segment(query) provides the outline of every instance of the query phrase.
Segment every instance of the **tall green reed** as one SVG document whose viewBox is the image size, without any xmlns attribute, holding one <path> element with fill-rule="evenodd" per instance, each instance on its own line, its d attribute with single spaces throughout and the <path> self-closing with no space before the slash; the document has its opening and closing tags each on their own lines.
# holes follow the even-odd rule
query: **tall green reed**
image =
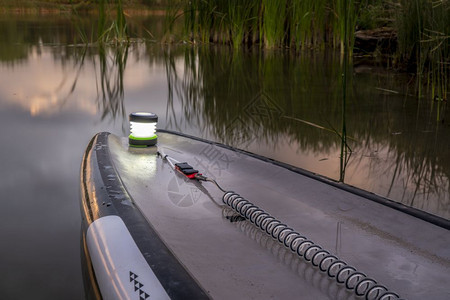
<svg viewBox="0 0 450 300">
<path fill-rule="evenodd" d="M 180 1 L 176 0 L 169 0 L 166 7 L 164 23 L 165 33 L 162 41 L 165 42 L 172 42 L 173 40 L 173 36 L 175 29 L 175 25 L 178 20 L 178 19 L 183 15 L 179 12 L 183 10 L 184 3 Z M 154 36 L 150 34 L 152 37 Z"/>
<path fill-rule="evenodd" d="M 346 6 L 349 13 L 350 27 L 348 34 L 348 38 L 352 41 L 357 12 L 355 0 L 255 0 L 251 1 L 229 0 L 194 0 L 186 2 L 183 11 L 185 19 L 185 28 L 191 41 L 213 42 L 232 45 L 235 49 L 245 44 L 258 44 L 266 48 L 283 47 L 290 47 L 295 49 L 324 47 L 326 42 L 331 41 L 334 46 L 339 47 L 343 38 L 343 7 Z"/>
<path fill-rule="evenodd" d="M 276 46 L 281 46 L 283 43 L 286 32 L 285 33 L 285 28 L 287 20 L 287 10 L 288 0 L 280 0 L 276 1 L 268 0 L 262 0 L 263 19 L 262 26 L 262 30 L 264 38 L 264 43 L 267 48 L 272 48 Z"/>
<path fill-rule="evenodd" d="M 334 20 L 333 27 L 333 40 L 334 44 L 339 43 L 339 47 L 342 54 L 346 53 L 350 53 L 353 51 L 354 43 L 354 35 L 357 19 L 357 9 L 354 0 L 337 0 L 333 2 L 334 6 L 333 9 L 335 13 L 333 20 Z"/>
<path fill-rule="evenodd" d="M 230 38 L 233 48 L 237 49 L 241 46 L 244 41 L 244 37 L 247 33 L 248 36 L 252 26 L 251 24 L 252 16 L 256 10 L 255 3 L 251 1 L 229 0 L 228 3 L 228 12 L 225 16 L 226 23 L 224 25 L 230 28 Z"/>
<path fill-rule="evenodd" d="M 298 48 L 302 48 L 323 47 L 325 31 L 324 17 L 326 13 L 326 0 L 319 0 L 315 1 L 292 1 L 290 7 L 290 20 L 289 24 L 292 32 L 291 45 Z"/>
<path fill-rule="evenodd" d="M 115 4 L 116 12 L 116 17 L 108 26 L 109 18 L 108 0 L 100 0 L 98 6 L 99 10 L 98 29 L 98 35 L 97 42 L 104 43 L 121 43 L 128 42 L 127 24 L 124 13 L 123 8 L 123 0 L 116 0 L 116 6 Z"/>
<path fill-rule="evenodd" d="M 341 110 L 342 116 L 341 139 L 340 169 L 340 181 L 344 183 L 345 176 L 345 172 L 349 157 L 349 150 L 351 150 L 347 143 L 347 129 L 346 112 L 348 89 L 348 77 L 351 73 L 349 69 L 349 54 L 353 48 L 349 36 L 353 31 L 350 26 L 353 22 L 352 18 L 353 0 L 347 1 L 338 1 L 341 20 L 340 21 L 340 31 L 343 36 L 341 40 L 341 54 L 345 57 L 343 58 L 342 77 L 342 96 L 341 100 L 342 106 Z"/>
<path fill-rule="evenodd" d="M 444 0 L 433 1 L 425 0 L 400 0 L 401 7 L 396 18 L 396 25 L 398 29 L 398 58 L 400 62 L 405 64 L 410 71 L 415 71 L 417 80 L 418 95 L 422 96 L 423 92 L 422 87 L 424 83 L 431 98 L 440 101 L 448 98 L 449 88 L 450 66 L 450 1 Z"/>
</svg>

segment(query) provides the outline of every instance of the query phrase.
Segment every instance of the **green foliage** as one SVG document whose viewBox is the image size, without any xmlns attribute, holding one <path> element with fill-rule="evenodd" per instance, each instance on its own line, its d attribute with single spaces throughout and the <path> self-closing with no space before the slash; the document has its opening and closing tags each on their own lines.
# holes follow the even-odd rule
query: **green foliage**
<svg viewBox="0 0 450 300">
<path fill-rule="evenodd" d="M 398 65 L 406 65 L 413 68 L 421 80 L 426 79 L 432 98 L 447 99 L 449 81 L 450 12 L 450 0 L 276 0 L 254 0 L 250 1 L 234 0 L 193 0 L 185 2 L 184 12 L 186 32 L 192 42 L 228 44 L 237 49 L 245 45 L 258 45 L 265 48 L 287 47 L 295 50 L 310 49 L 335 48 L 352 55 L 356 29 L 372 29 L 381 26 L 395 26 L 398 37 L 398 54 L 395 61 Z"/>
<path fill-rule="evenodd" d="M 446 99 L 449 91 L 450 67 L 450 1 L 446 0 L 431 1 L 429 0 L 400 0 L 401 8 L 398 13 L 397 19 L 398 37 L 398 52 L 399 60 L 405 62 L 410 69 L 415 69 L 419 82 L 418 86 L 419 88 L 418 95 L 422 94 L 420 89 L 422 79 L 426 81 L 431 97 L 439 101 Z"/>
<path fill-rule="evenodd" d="M 296 49 L 324 47 L 326 41 L 332 40 L 334 45 L 339 45 L 343 38 L 342 24 L 349 20 L 350 29 L 347 37 L 352 40 L 358 10 L 353 0 L 256 0 L 252 1 L 232 0 L 228 1 L 222 0 L 192 0 L 187 2 L 184 8 L 185 26 L 191 41 L 213 42 L 232 45 L 236 49 L 246 43 L 252 45 L 258 43 L 266 48 L 283 47 L 291 47 Z M 344 9 L 346 4 L 348 15 L 344 15 Z"/>
<path fill-rule="evenodd" d="M 263 23 L 262 29 L 265 43 L 266 47 L 271 48 L 277 45 L 281 45 L 283 42 L 285 34 L 285 24 L 287 20 L 287 10 L 288 0 L 280 0 L 276 1 L 268 0 L 262 0 L 263 18 L 262 25 Z"/>
<path fill-rule="evenodd" d="M 108 21 L 108 17 L 109 13 L 107 9 L 107 0 L 100 0 L 98 5 L 99 9 L 98 32 L 98 42 L 103 43 L 119 43 L 128 42 L 127 25 L 123 9 L 123 4 L 122 0 L 116 0 L 116 17 L 109 26 L 107 25 Z"/>
<path fill-rule="evenodd" d="M 249 1 L 229 0 L 228 3 L 228 13 L 225 18 L 226 22 L 230 29 L 230 37 L 232 44 L 235 49 L 239 48 L 244 41 L 244 36 L 246 28 L 251 28 L 252 26 L 248 23 L 251 21 L 253 12 L 256 11 L 255 7 L 254 2 Z"/>
<path fill-rule="evenodd" d="M 357 15 L 356 14 L 357 10 L 355 6 L 354 0 L 335 0 L 334 3 L 334 8 L 335 16 L 333 24 L 333 29 L 334 43 L 339 42 L 341 53 L 343 53 L 346 51 L 351 53 L 353 49 L 354 39 L 354 31 L 355 31 Z"/>
<path fill-rule="evenodd" d="M 358 16 L 357 25 L 358 30 L 363 30 L 374 29 L 387 26 L 388 27 L 392 26 L 394 21 L 394 16 L 398 5 L 392 1 L 386 0 L 359 0 L 359 12 Z"/>
</svg>

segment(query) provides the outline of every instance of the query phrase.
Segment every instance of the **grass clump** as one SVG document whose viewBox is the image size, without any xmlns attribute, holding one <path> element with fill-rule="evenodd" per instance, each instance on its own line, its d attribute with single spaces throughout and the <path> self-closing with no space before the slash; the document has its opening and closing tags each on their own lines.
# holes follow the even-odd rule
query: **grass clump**
<svg viewBox="0 0 450 300">
<path fill-rule="evenodd" d="M 101 43 L 119 43 L 128 42 L 127 25 L 123 8 L 123 0 L 116 0 L 116 16 L 114 20 L 108 25 L 109 20 L 109 16 L 108 5 L 107 0 L 100 0 L 98 5 L 99 9 L 98 28 L 98 37 L 97 41 Z"/>
<path fill-rule="evenodd" d="M 229 45 L 236 49 L 245 46 L 258 46 L 262 48 L 287 48 L 295 50 L 332 48 L 339 49 L 343 55 L 347 44 L 349 55 L 353 54 L 355 42 L 355 30 L 382 29 L 390 34 L 386 43 L 380 40 L 384 37 L 373 37 L 380 39 L 374 51 L 385 51 L 393 61 L 394 66 L 414 72 L 419 80 L 419 87 L 425 83 L 432 98 L 440 101 L 448 99 L 450 67 L 450 0 L 276 0 L 253 0 L 249 1 L 231 0 L 193 0 L 189 1 L 171 0 L 176 3 L 183 3 L 183 14 L 185 22 L 185 29 L 190 41 L 194 43 L 215 43 Z M 423 94 L 419 88 L 418 95 Z"/>
<path fill-rule="evenodd" d="M 297 49 L 324 47 L 326 42 L 331 41 L 330 44 L 342 47 L 343 33 L 341 29 L 346 20 L 352 22 L 350 28 L 354 28 L 358 8 L 353 0 L 258 0 L 251 1 L 229 0 L 194 0 L 185 2 L 183 12 L 185 19 L 185 28 L 192 42 L 211 42 L 232 45 L 235 49 L 245 45 L 258 45 L 265 48 L 286 47 Z M 349 40 L 353 39 L 353 29 L 348 36 Z M 346 11 L 350 15 L 344 15 L 344 6 Z"/>
<path fill-rule="evenodd" d="M 421 83 L 424 79 L 432 98 L 439 101 L 443 100 L 447 100 L 449 83 L 450 67 L 450 1 L 446 0 L 431 1 L 429 0 L 400 0 L 401 8 L 398 12 L 396 20 L 396 26 L 398 29 L 398 57 L 399 61 L 404 63 L 408 70 L 417 74 L 418 84 L 419 89 L 418 94 L 421 95 L 420 87 L 423 85 Z"/>
</svg>

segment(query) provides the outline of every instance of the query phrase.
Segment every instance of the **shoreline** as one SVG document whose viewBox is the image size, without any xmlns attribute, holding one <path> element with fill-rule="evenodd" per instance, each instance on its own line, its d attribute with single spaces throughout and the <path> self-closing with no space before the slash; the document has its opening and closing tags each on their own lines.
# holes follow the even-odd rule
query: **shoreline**
<svg viewBox="0 0 450 300">
<path fill-rule="evenodd" d="M 82 13 L 85 14 L 98 14 L 99 10 L 97 4 L 88 4 L 84 3 L 72 4 L 41 2 L 25 2 L 18 4 L 14 2 L 4 1 L 0 1 L 0 14 L 29 15 L 41 15 Z M 142 4 L 130 3 L 123 4 L 123 9 L 126 15 L 133 16 L 137 15 L 141 16 L 154 15 L 166 15 L 166 7 L 162 5 L 148 6 Z M 115 14 L 116 4 L 107 4 L 106 7 L 108 14 Z"/>
</svg>

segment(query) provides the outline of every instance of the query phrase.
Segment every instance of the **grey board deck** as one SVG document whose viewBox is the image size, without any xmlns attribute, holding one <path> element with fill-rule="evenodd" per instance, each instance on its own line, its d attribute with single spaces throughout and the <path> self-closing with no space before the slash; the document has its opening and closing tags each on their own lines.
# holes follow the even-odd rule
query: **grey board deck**
<svg viewBox="0 0 450 300">
<path fill-rule="evenodd" d="M 335 187 L 236 151 L 169 133 L 158 133 L 158 147 L 166 154 L 181 162 L 187 162 L 204 174 L 217 180 L 224 189 L 234 191 L 292 227 L 299 232 L 406 299 L 450 299 L 450 231 L 409 215 Z M 115 166 L 128 192 L 139 209 L 173 254 L 207 293 L 214 299 L 359 299 L 354 294 L 319 270 L 287 250 L 280 244 L 248 221 L 229 217 L 235 215 L 221 201 L 223 193 L 216 186 L 209 182 L 200 183 L 186 178 L 172 169 L 170 165 L 157 156 L 155 148 L 129 148 L 127 139 L 109 135 L 109 148 Z"/>
</svg>

